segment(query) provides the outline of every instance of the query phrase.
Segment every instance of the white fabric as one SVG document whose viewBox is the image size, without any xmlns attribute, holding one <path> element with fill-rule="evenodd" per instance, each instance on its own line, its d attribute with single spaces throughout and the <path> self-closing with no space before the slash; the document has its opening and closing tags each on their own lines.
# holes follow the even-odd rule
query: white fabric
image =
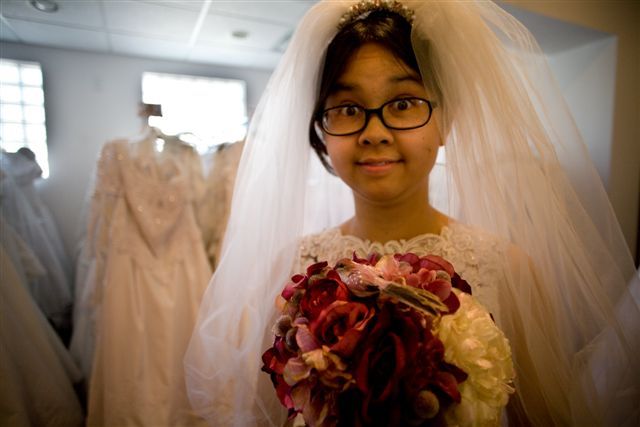
<svg viewBox="0 0 640 427">
<path fill-rule="evenodd" d="M 98 177 L 92 203 L 85 253 L 86 282 L 79 287 L 78 313 L 84 313 L 71 345 L 86 370 L 94 350 L 89 388 L 88 425 L 196 425 L 201 421 L 191 410 L 186 395 L 182 360 L 195 320 L 200 299 L 211 273 L 194 215 L 193 202 L 194 189 L 192 172 L 184 158 L 191 157 L 180 149 L 165 148 L 162 156 L 155 151 L 155 135 L 150 135 L 140 142 L 114 141 L 104 145 L 98 164 Z"/>
<path fill-rule="evenodd" d="M 35 255 L 0 215 L 0 270 L 2 274 L 0 287 L 0 425 L 20 427 L 31 425 L 54 427 L 70 427 L 83 425 L 84 418 L 81 407 L 73 387 L 80 379 L 80 372 L 73 362 L 68 352 L 29 294 L 26 280 L 45 272 Z"/>
<path fill-rule="evenodd" d="M 604 190 L 573 121 L 535 41 L 519 22 L 489 1 L 445 2 L 434 0 L 405 2 L 416 14 L 411 38 L 426 86 L 438 88 L 441 123 L 446 149 L 446 166 L 431 178 L 430 187 L 436 188 L 448 214 L 457 221 L 481 229 L 511 243 L 501 265 L 500 325 L 514 345 L 518 396 L 524 408 L 517 413 L 536 425 L 584 425 L 585 420 L 597 425 L 637 424 L 640 378 L 634 364 L 639 349 L 634 334 L 640 322 L 638 303 L 629 294 L 627 284 L 635 272 L 631 257 Z M 269 84 L 251 123 L 238 174 L 229 225 L 220 262 L 203 301 L 198 322 L 185 361 L 190 399 L 196 409 L 214 425 L 282 424 L 282 412 L 265 374 L 260 373 L 260 356 L 271 340 L 270 329 L 275 312 L 273 301 L 291 272 L 302 232 L 313 231 L 305 212 L 313 212 L 315 232 L 334 225 L 335 194 L 325 185 L 306 186 L 314 170 L 309 164 L 308 125 L 317 93 L 325 49 L 336 32 L 336 23 L 353 2 L 321 1 L 304 16 Z M 617 356 L 611 359 L 597 356 L 603 341 Z M 311 178 L 325 180 L 323 174 Z"/>
<path fill-rule="evenodd" d="M 53 215 L 39 193 L 36 187 L 36 182 L 41 178 L 42 170 L 35 159 L 31 159 L 18 152 L 19 153 L 2 153 L 3 159 L 3 164 L 6 168 L 7 173 L 11 175 L 32 208 L 35 218 L 45 231 L 57 258 L 68 280 L 73 277 L 71 263 Z"/>
<path fill-rule="evenodd" d="M 29 290 L 35 301 L 45 315 L 57 328 L 67 328 L 72 304 L 72 283 L 69 260 L 66 255 L 53 218 L 34 188 L 34 181 L 39 175 L 39 166 L 18 154 L 1 152 L 0 157 L 0 168 L 2 175 L 0 182 L 2 198 L 1 211 L 6 220 L 33 251 L 47 272 L 29 283 Z"/>
</svg>

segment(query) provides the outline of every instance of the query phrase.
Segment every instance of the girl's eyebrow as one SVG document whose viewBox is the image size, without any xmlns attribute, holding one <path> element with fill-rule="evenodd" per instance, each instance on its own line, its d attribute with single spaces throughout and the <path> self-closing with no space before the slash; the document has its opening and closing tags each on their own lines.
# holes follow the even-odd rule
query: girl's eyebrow
<svg viewBox="0 0 640 427">
<path fill-rule="evenodd" d="M 407 75 L 398 76 L 394 76 L 389 80 L 395 83 L 398 83 L 406 81 L 416 82 L 414 83 L 422 84 L 422 80 L 421 79 L 418 75 L 412 74 L 405 74 Z"/>
<path fill-rule="evenodd" d="M 336 82 L 336 83 L 331 91 L 331 93 L 333 93 L 345 91 L 351 91 L 355 89 L 357 87 L 354 85 L 352 85 L 340 82 Z"/>
</svg>

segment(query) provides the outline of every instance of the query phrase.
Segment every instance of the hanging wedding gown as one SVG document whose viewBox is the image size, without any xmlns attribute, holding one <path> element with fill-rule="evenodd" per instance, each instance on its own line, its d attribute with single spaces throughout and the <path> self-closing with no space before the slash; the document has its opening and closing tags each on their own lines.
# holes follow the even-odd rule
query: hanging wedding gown
<svg viewBox="0 0 640 427">
<path fill-rule="evenodd" d="M 71 278 L 72 274 L 71 261 L 66 250 L 56 222 L 51 212 L 45 202 L 40 195 L 36 187 L 36 181 L 42 177 L 42 170 L 35 159 L 28 158 L 25 154 L 18 153 L 1 153 L 7 161 L 3 164 L 18 186 L 33 210 L 36 220 L 43 228 L 55 252 L 55 255 L 67 278 Z"/>
<path fill-rule="evenodd" d="M 114 141 L 104 145 L 98 164 L 98 175 L 92 203 L 87 242 L 92 261 L 83 291 L 85 306 L 90 305 L 94 311 L 95 331 L 95 347 L 89 391 L 88 425 L 137 425 L 160 426 L 198 424 L 198 419 L 192 412 L 186 396 L 182 360 L 195 320 L 200 300 L 211 273 L 193 212 L 192 199 L 191 172 L 173 155 L 160 156 L 155 150 L 155 135 L 151 134 L 141 142 Z M 83 347 L 82 338 L 74 340 L 79 348 Z"/>
<path fill-rule="evenodd" d="M 74 384 L 78 383 L 81 375 L 64 346 L 28 292 L 27 282 L 47 273 L 33 252 L 0 215 L 0 269 L 2 276 L 0 283 L 0 425 L 8 427 L 14 426 L 73 427 L 82 425 L 84 420 L 82 409 L 74 389 Z"/>
<path fill-rule="evenodd" d="M 62 244 L 51 215 L 35 192 L 33 182 L 39 174 L 39 168 L 36 163 L 20 161 L 22 155 L 2 152 L 0 156 L 0 168 L 2 175 L 0 182 L 2 189 L 2 213 L 5 219 L 32 250 L 44 267 L 45 274 L 28 282 L 30 292 L 38 306 L 55 327 L 60 330 L 67 330 L 72 301 L 71 279 Z"/>
<path fill-rule="evenodd" d="M 244 141 L 226 144 L 216 147 L 216 151 L 211 155 L 209 170 L 206 181 L 206 192 L 198 208 L 197 215 L 210 263 L 214 271 L 219 261 L 222 243 L 229 217 L 231 202 L 238 166 L 244 145 Z"/>
</svg>

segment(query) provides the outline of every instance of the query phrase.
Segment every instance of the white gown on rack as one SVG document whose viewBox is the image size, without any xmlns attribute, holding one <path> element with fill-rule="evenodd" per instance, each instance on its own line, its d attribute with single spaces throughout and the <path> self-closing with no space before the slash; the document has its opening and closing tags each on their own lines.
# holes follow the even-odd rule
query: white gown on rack
<svg viewBox="0 0 640 427">
<path fill-rule="evenodd" d="M 197 210 L 197 218 L 201 229 L 209 260 L 213 270 L 219 262 L 223 238 L 225 233 L 228 222 L 235 179 L 244 144 L 243 140 L 235 143 L 219 146 L 216 151 L 212 153 L 206 169 L 209 169 L 205 185 L 205 193 Z"/>
<path fill-rule="evenodd" d="M 84 420 L 82 409 L 74 389 L 74 384 L 78 383 L 81 375 L 61 341 L 34 302 L 27 288 L 27 281 L 45 273 L 44 269 L 28 246 L 0 216 L 0 270 L 2 278 L 0 282 L 0 425 L 8 427 L 14 426 L 73 427 L 82 425 Z"/>
<path fill-rule="evenodd" d="M 61 245 L 57 232 L 51 230 L 56 227 L 42 205 L 38 200 L 33 187 L 33 178 L 28 169 L 16 168 L 12 158 L 15 154 L 0 153 L 0 168 L 2 175 L 0 182 L 2 197 L 2 213 L 5 219 L 32 250 L 44 267 L 46 274 L 40 277 L 29 281 L 29 290 L 37 304 L 49 320 L 57 327 L 66 329 L 72 303 L 71 280 L 68 268 L 62 260 Z M 36 202 L 37 208 L 31 202 Z"/>
<path fill-rule="evenodd" d="M 41 225 L 45 232 L 59 262 L 67 278 L 71 278 L 72 274 L 71 261 L 64 246 L 58 227 L 52 214 L 45 202 L 38 192 L 36 185 L 36 181 L 40 179 L 42 175 L 42 170 L 35 159 L 29 159 L 25 155 L 18 153 L 2 153 L 8 161 L 3 164 L 18 186 L 21 192 L 30 205 L 37 221 Z"/>
<path fill-rule="evenodd" d="M 99 161 L 97 181 L 92 203 L 87 241 L 93 266 L 81 293 L 85 299 L 81 304 L 93 308 L 95 316 L 95 351 L 90 382 L 88 425 L 132 425 L 165 426 L 198 424 L 200 419 L 192 413 L 186 394 L 182 360 L 194 325 L 200 300 L 211 273 L 193 211 L 190 174 L 185 165 L 178 162 L 176 157 L 168 155 L 163 160 L 154 149 L 155 135 L 140 142 L 115 141 L 104 145 Z"/>
</svg>

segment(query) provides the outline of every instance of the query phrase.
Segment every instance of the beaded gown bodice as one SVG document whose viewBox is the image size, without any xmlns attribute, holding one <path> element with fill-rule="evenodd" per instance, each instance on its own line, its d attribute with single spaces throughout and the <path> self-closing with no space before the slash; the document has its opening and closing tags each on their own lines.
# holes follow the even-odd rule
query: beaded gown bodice
<svg viewBox="0 0 640 427">
<path fill-rule="evenodd" d="M 410 252 L 420 256 L 429 254 L 441 256 L 453 264 L 456 271 L 471 285 L 473 294 L 492 314 L 497 321 L 500 315 L 498 300 L 499 283 L 502 277 L 500 268 L 507 246 L 507 242 L 495 236 L 477 229 L 457 223 L 443 227 L 440 234 L 427 233 L 405 240 L 393 240 L 383 243 L 361 239 L 350 235 L 343 235 L 338 227 L 328 229 L 323 232 L 307 236 L 302 239 L 296 264 L 294 268 L 294 272 L 304 272 L 307 266 L 315 262 L 326 261 L 332 265 L 342 258 L 351 258 L 354 253 L 361 258 L 375 252 L 381 254 L 406 253 Z"/>
<path fill-rule="evenodd" d="M 196 425 L 203 423 L 191 411 L 186 394 L 182 358 L 196 319 L 198 306 L 211 273 L 194 212 L 194 207 L 200 188 L 197 184 L 199 160 L 193 151 L 166 143 L 162 152 L 155 151 L 155 135 L 151 135 L 144 140 L 133 142 L 123 140 L 108 142 L 103 148 L 98 164 L 98 178 L 92 200 L 87 240 L 90 267 L 77 304 L 97 314 L 84 325 L 88 335 L 75 334 L 72 346 L 77 349 L 81 360 L 91 357 L 84 365 L 90 370 L 88 425 Z"/>
</svg>

